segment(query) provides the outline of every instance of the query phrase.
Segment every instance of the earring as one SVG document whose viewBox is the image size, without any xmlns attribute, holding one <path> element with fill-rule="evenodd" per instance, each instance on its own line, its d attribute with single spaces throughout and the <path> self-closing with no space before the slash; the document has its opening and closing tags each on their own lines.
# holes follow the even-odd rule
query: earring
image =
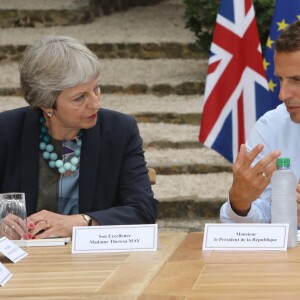
<svg viewBox="0 0 300 300">
<path fill-rule="evenodd" d="M 51 111 L 47 112 L 47 115 L 50 119 L 53 115 L 53 112 L 49 112 Z"/>
</svg>

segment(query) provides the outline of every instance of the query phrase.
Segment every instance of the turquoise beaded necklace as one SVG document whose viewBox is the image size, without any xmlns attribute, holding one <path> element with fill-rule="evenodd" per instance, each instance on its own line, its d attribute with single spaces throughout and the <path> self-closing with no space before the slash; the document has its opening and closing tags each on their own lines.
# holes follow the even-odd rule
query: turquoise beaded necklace
<svg viewBox="0 0 300 300">
<path fill-rule="evenodd" d="M 46 121 L 44 117 L 40 117 L 40 141 L 39 148 L 42 152 L 42 157 L 47 161 L 49 159 L 48 164 L 50 168 L 57 168 L 59 173 L 63 174 L 69 171 L 72 172 L 76 171 L 79 165 L 80 159 L 82 139 L 82 130 L 79 131 L 76 141 L 76 143 L 80 148 L 75 150 L 73 156 L 69 162 L 64 163 L 62 159 L 58 159 L 58 155 L 54 151 L 54 147 L 51 143 L 51 138 L 48 132 L 48 128 L 44 125 Z"/>
</svg>

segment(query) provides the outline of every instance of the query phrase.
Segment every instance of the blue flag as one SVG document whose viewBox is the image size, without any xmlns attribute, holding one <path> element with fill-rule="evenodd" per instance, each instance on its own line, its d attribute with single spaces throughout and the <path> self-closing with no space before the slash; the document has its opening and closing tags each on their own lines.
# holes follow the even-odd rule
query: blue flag
<svg viewBox="0 0 300 300">
<path fill-rule="evenodd" d="M 280 84 L 278 80 L 274 75 L 274 45 L 277 38 L 280 33 L 289 25 L 300 19 L 300 0 L 294 0 L 290 1 L 284 0 L 277 0 L 271 25 L 270 32 L 267 42 L 265 52 L 264 64 L 264 68 L 266 71 L 269 89 L 271 97 L 273 108 L 275 108 L 278 104 L 282 103 L 277 96 L 279 96 Z"/>
</svg>

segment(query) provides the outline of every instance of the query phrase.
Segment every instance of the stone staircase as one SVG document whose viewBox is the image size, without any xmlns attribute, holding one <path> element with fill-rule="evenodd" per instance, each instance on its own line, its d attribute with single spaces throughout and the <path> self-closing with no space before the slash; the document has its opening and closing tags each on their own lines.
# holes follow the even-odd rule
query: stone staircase
<svg viewBox="0 0 300 300">
<path fill-rule="evenodd" d="M 102 93 L 102 106 L 133 115 L 137 120 L 144 143 L 145 154 L 148 166 L 157 169 L 157 184 L 153 186 L 156 197 L 160 201 L 158 224 L 162 230 L 202 230 L 205 222 L 218 222 L 219 208 L 226 198 L 232 180 L 231 165 L 217 153 L 205 147 L 198 142 L 199 127 L 203 105 L 203 95 L 207 64 L 207 57 L 196 48 L 194 35 L 186 29 L 183 21 L 184 5 L 181 0 L 152 1 L 152 5 L 131 7 L 124 11 L 125 7 L 120 7 L 121 1 L 111 1 L 114 13 L 107 15 L 109 8 L 104 5 L 108 2 L 99 0 L 95 10 L 96 1 L 80 0 L 57 1 L 43 0 L 0 0 L 0 67 L 0 111 L 6 110 L 26 104 L 19 92 L 18 61 L 27 45 L 47 34 L 70 35 L 84 42 L 99 56 L 102 67 L 101 87 Z M 139 3 L 145 4 L 146 0 Z"/>
</svg>

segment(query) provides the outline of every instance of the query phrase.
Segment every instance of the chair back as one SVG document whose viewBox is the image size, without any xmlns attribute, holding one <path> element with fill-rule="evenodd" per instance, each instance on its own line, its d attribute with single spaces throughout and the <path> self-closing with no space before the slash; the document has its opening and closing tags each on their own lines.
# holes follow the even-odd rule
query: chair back
<svg viewBox="0 0 300 300">
<path fill-rule="evenodd" d="M 157 184 L 156 183 L 156 172 L 154 168 L 148 168 L 148 174 L 150 181 L 151 185 Z"/>
</svg>

